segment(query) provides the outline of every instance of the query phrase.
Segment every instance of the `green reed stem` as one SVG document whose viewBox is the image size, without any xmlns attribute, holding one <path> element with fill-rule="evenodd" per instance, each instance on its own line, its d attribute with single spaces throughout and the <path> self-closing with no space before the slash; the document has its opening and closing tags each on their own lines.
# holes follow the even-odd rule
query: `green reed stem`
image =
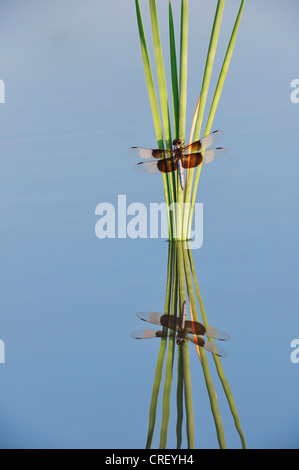
<svg viewBox="0 0 299 470">
<path fill-rule="evenodd" d="M 179 132 L 178 137 L 183 141 L 185 137 L 186 117 L 187 93 L 187 73 L 188 51 L 188 0 L 182 0 L 181 5 L 181 23 L 180 46 L 180 69 L 179 92 Z"/>
<path fill-rule="evenodd" d="M 246 443 L 244 434 L 242 430 L 239 418 L 234 400 L 227 380 L 224 373 L 221 361 L 219 357 L 213 354 L 213 358 L 216 366 L 217 372 L 221 382 L 232 414 L 235 424 L 236 428 L 241 440 L 242 446 L 245 450 L 246 446 Z M 203 301 L 200 292 L 193 260 L 192 252 L 189 248 L 188 252 L 190 265 L 199 304 L 200 306 L 201 314 L 205 327 L 207 327 L 208 323 Z"/>
<path fill-rule="evenodd" d="M 180 69 L 179 92 L 179 114 L 178 137 L 183 141 L 185 138 L 186 116 L 187 96 L 187 73 L 188 51 L 188 0 L 182 0 L 181 5 L 181 23 L 180 46 Z M 183 213 L 182 207 L 183 199 L 183 192 L 180 185 L 179 180 L 179 175 L 177 170 L 177 201 L 181 207 L 181 219 L 182 221 Z"/>
<path fill-rule="evenodd" d="M 229 43 L 221 70 L 218 80 L 213 99 L 208 118 L 204 135 L 208 135 L 212 129 L 212 125 L 216 112 L 222 91 L 225 80 L 231 59 L 240 23 L 245 3 L 245 0 L 242 0 L 240 6 Z M 189 217 L 188 229 L 188 233 L 190 234 L 193 215 L 198 185 L 201 169 L 201 164 L 197 169 L 192 196 L 191 205 L 191 209 Z M 190 200 L 191 189 L 188 185 L 188 199 Z"/>
<path fill-rule="evenodd" d="M 159 27 L 157 13 L 156 4 L 155 0 L 149 0 L 150 13 L 153 39 L 157 73 L 158 81 L 158 86 L 160 97 L 162 116 L 164 127 L 164 132 L 166 144 L 167 148 L 172 148 L 172 141 L 168 102 L 166 82 L 162 49 L 160 37 Z"/>
<path fill-rule="evenodd" d="M 202 367 L 204 374 L 205 381 L 209 397 L 212 412 L 215 424 L 219 445 L 222 450 L 226 448 L 225 436 L 221 416 L 219 411 L 217 399 L 215 393 L 211 375 L 210 372 L 207 357 L 204 349 L 200 348 Z M 187 288 L 188 294 L 191 304 L 192 311 L 195 321 L 199 321 L 197 310 L 197 306 L 194 291 L 190 269 L 188 254 L 188 250 L 184 249 L 184 266 Z"/>
<path fill-rule="evenodd" d="M 213 121 L 215 116 L 218 105 L 223 87 L 233 52 L 236 39 L 241 19 L 245 3 L 245 0 L 242 0 L 237 16 L 232 33 L 226 53 L 225 57 L 218 80 L 215 91 L 207 122 L 206 126 L 205 135 L 209 134 L 211 130 Z"/>
<path fill-rule="evenodd" d="M 151 447 L 155 427 L 156 417 L 156 413 L 159 393 L 162 376 L 163 367 L 166 349 L 167 342 L 167 338 L 161 338 L 156 368 L 152 393 L 149 416 L 149 422 L 147 439 L 146 446 L 147 449 Z M 171 243 L 168 243 L 168 258 L 167 275 L 167 279 L 165 301 L 164 311 L 167 315 L 170 311 L 171 295 L 172 278 L 173 266 L 173 248 Z"/>
<path fill-rule="evenodd" d="M 177 138 L 179 133 L 179 129 L 178 125 L 179 121 L 179 90 L 178 79 L 177 64 L 176 51 L 175 38 L 173 18 L 171 1 L 169 0 L 169 29 L 170 51 L 171 77 L 172 89 L 173 111 L 174 133 L 174 137 Z"/>
<path fill-rule="evenodd" d="M 151 68 L 145 34 L 143 24 L 139 0 L 135 0 L 136 11 L 139 34 L 144 68 L 150 102 L 158 146 L 162 150 L 164 147 L 163 135 L 158 103 Z M 168 175 L 163 172 L 163 180 L 166 204 L 167 206 L 167 211 L 169 234 L 170 241 L 172 239 L 172 230 L 173 226 L 172 215 L 169 210 L 169 208 L 171 193 Z"/>
<path fill-rule="evenodd" d="M 212 31 L 207 57 L 203 80 L 200 96 L 201 96 L 198 113 L 195 129 L 194 136 L 195 140 L 198 140 L 200 137 L 201 128 L 207 97 L 213 67 L 216 51 L 220 29 L 221 25 L 225 0 L 218 0 Z"/>
<path fill-rule="evenodd" d="M 166 144 L 166 148 L 172 149 L 172 143 L 171 128 L 169 110 L 166 81 L 163 57 L 159 28 L 156 4 L 156 0 L 149 0 L 150 13 L 155 56 L 158 82 L 158 86 L 160 98 L 162 117 Z M 175 176 L 173 172 L 168 175 L 166 175 L 168 179 L 171 197 L 170 201 L 175 201 L 176 196 L 175 193 Z M 175 211 L 171 211 L 172 223 L 175 224 Z"/>
<path fill-rule="evenodd" d="M 211 77 L 220 29 L 222 18 L 225 0 L 218 0 L 218 2 L 215 14 L 214 20 L 206 62 L 200 96 L 200 100 L 194 132 L 194 140 L 198 140 L 200 137 L 202 123 L 207 97 Z M 194 168 L 189 170 L 187 185 L 186 186 L 184 202 L 190 202 L 191 196 L 194 173 Z M 188 214 L 190 217 L 190 225 L 193 217 L 193 212 L 191 209 L 190 214 L 185 213 L 184 218 L 184 225 L 186 225 Z M 197 182 L 198 182 L 200 170 L 202 165 L 197 168 Z M 193 190 L 193 195 L 197 192 L 195 188 Z"/>
</svg>

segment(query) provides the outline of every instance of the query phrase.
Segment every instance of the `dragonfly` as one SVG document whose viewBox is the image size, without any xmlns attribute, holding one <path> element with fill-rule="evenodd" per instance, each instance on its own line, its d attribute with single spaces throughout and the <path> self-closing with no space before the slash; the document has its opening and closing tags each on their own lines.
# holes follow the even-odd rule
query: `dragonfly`
<svg viewBox="0 0 299 470">
<path fill-rule="evenodd" d="M 199 140 L 185 146 L 182 145 L 181 139 L 177 139 L 173 140 L 173 149 L 155 149 L 139 147 L 131 147 L 126 151 L 131 155 L 147 161 L 138 162 L 134 167 L 135 170 L 154 174 L 174 172 L 178 169 L 179 175 L 179 179 L 182 190 L 184 189 L 184 169 L 193 168 L 197 167 L 202 163 L 206 164 L 211 162 L 227 153 L 227 149 L 220 147 L 208 150 L 204 150 L 213 145 L 219 138 L 223 136 L 224 131 L 216 130 Z"/>
<path fill-rule="evenodd" d="M 230 339 L 230 336 L 226 333 L 211 326 L 205 327 L 202 323 L 187 320 L 186 300 L 183 303 L 180 317 L 154 312 L 141 312 L 136 315 L 142 320 L 149 323 L 165 326 L 163 330 L 147 329 L 138 331 L 131 333 L 131 337 L 138 339 L 172 337 L 175 331 L 177 336 L 176 340 L 177 346 L 182 346 L 185 342 L 187 340 L 207 350 L 212 353 L 222 357 L 227 355 L 226 351 L 225 351 L 213 342 L 202 338 L 203 335 L 214 339 L 225 341 Z"/>
</svg>

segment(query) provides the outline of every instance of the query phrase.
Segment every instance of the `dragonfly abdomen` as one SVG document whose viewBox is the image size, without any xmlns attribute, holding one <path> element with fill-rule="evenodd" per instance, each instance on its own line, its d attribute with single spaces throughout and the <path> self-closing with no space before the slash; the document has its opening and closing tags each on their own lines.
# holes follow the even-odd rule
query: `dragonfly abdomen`
<svg viewBox="0 0 299 470">
<path fill-rule="evenodd" d="M 179 157 L 178 162 L 178 168 L 180 184 L 182 190 L 184 190 L 184 170 L 183 168 L 181 159 Z"/>
</svg>

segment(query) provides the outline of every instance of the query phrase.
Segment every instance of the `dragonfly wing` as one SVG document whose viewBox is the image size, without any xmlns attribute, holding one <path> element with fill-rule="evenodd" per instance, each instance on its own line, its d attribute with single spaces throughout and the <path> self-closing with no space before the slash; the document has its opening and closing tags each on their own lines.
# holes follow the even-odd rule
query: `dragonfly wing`
<svg viewBox="0 0 299 470">
<path fill-rule="evenodd" d="M 227 153 L 227 149 L 220 147 L 222 148 L 217 148 L 204 151 L 203 154 L 203 164 L 207 164 L 212 162 Z"/>
<path fill-rule="evenodd" d="M 187 320 L 185 324 L 185 329 L 187 333 L 192 333 L 196 335 L 205 335 L 206 333 L 206 329 L 202 323 L 201 325 L 201 323 L 188 320 Z"/>
<path fill-rule="evenodd" d="M 201 143 L 203 148 L 207 148 L 215 144 L 224 134 L 224 132 L 220 130 L 216 130 L 201 139 Z"/>
<path fill-rule="evenodd" d="M 203 340 L 203 338 L 196 336 L 190 335 L 186 335 L 186 337 L 184 337 L 193 343 L 196 344 L 201 347 L 218 356 L 223 357 L 227 356 L 227 355 L 226 351 L 214 343 L 212 342 Z"/>
<path fill-rule="evenodd" d="M 183 331 L 186 328 L 187 314 L 186 302 L 185 299 L 182 306 L 181 317 L 181 323 L 180 325 Z"/>
<path fill-rule="evenodd" d="M 148 160 L 152 158 L 167 158 L 173 155 L 173 150 L 169 150 L 165 149 L 165 150 L 146 148 L 140 147 L 132 147 L 127 150 L 129 154 L 135 157 L 139 158 L 143 160 Z"/>
<path fill-rule="evenodd" d="M 164 326 L 166 328 L 173 329 L 171 330 L 176 330 L 179 328 L 180 324 L 180 320 L 178 317 L 171 315 L 162 314 L 158 312 L 140 312 L 138 313 L 137 314 L 138 318 L 149 323 L 151 323 Z"/>
<path fill-rule="evenodd" d="M 144 162 L 140 162 L 134 166 L 134 170 L 151 174 L 159 174 L 160 172 L 160 171 L 157 165 L 158 163 L 160 163 L 153 160 L 152 161 Z"/>
<path fill-rule="evenodd" d="M 191 335 L 185 334 L 185 339 L 186 339 L 191 342 L 201 347 L 204 347 L 205 343 L 205 341 L 202 337 Z"/>
<path fill-rule="evenodd" d="M 189 168 L 193 168 L 198 166 L 203 160 L 203 155 L 200 153 L 192 153 L 194 154 L 183 155 L 181 159 L 183 167 L 186 169 Z"/>
<path fill-rule="evenodd" d="M 219 130 L 217 130 L 199 140 L 192 143 L 184 147 L 183 151 L 185 155 L 186 154 L 197 152 L 203 148 L 204 149 L 209 147 L 213 145 L 219 138 L 223 136 L 224 132 Z"/>
<path fill-rule="evenodd" d="M 138 318 L 139 318 L 144 321 L 155 324 L 160 325 L 161 325 L 161 320 L 162 314 L 158 312 L 140 312 L 138 313 L 137 314 Z"/>
<path fill-rule="evenodd" d="M 165 173 L 176 171 L 178 167 L 178 164 L 177 157 L 171 157 L 169 158 L 163 159 L 158 161 L 157 164 L 158 169 L 162 172 Z"/>
<path fill-rule="evenodd" d="M 222 348 L 214 343 L 209 341 L 205 341 L 205 343 L 203 347 L 210 352 L 220 357 L 224 357 L 227 356 L 227 352 Z"/>
<path fill-rule="evenodd" d="M 166 315 L 162 315 L 160 319 L 161 325 L 167 328 L 169 328 L 173 330 L 179 330 L 181 319 L 173 315 L 168 315 L 164 314 Z"/>
<path fill-rule="evenodd" d="M 207 331 L 206 329 L 205 335 L 211 338 L 220 340 L 225 341 L 230 339 L 230 335 L 225 332 L 215 328 L 211 326 L 208 326 Z"/>
<path fill-rule="evenodd" d="M 136 339 L 145 339 L 159 337 L 157 338 L 168 337 L 172 334 L 171 333 L 170 331 L 157 330 L 151 329 L 144 329 L 146 330 L 141 330 L 131 333 L 130 336 Z"/>
<path fill-rule="evenodd" d="M 176 171 L 178 167 L 177 158 L 175 157 L 169 157 L 171 158 L 162 159 L 158 161 L 153 160 L 146 162 L 140 162 L 136 165 L 134 167 L 135 170 L 152 174 L 158 174 L 161 172 L 166 173 L 174 171 Z"/>
<path fill-rule="evenodd" d="M 211 338 L 225 341 L 230 339 L 230 336 L 225 332 L 215 328 L 211 326 L 207 326 L 207 330 L 204 325 L 198 322 L 188 321 L 186 321 L 185 329 L 187 333 L 192 333 L 196 335 L 204 335 Z"/>
</svg>

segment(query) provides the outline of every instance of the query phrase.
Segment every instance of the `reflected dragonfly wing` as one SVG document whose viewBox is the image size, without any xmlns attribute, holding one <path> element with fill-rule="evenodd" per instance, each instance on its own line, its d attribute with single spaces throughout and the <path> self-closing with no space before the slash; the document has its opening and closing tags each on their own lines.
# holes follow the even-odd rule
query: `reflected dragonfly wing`
<svg viewBox="0 0 299 470">
<path fill-rule="evenodd" d="M 152 158 L 156 158 L 158 159 L 171 157 L 173 154 L 173 150 L 163 149 L 165 150 L 147 148 L 139 147 L 132 147 L 126 150 L 128 151 L 126 152 L 133 156 L 139 158 L 143 160 L 148 160 Z"/>
<path fill-rule="evenodd" d="M 138 312 L 137 315 L 137 317 L 144 321 L 155 324 L 160 325 L 162 325 L 161 324 L 160 320 L 163 314 L 162 314 L 158 312 Z"/>
<path fill-rule="evenodd" d="M 180 324 L 180 319 L 177 317 L 170 315 L 162 314 L 158 312 L 141 312 L 137 313 L 138 318 L 149 323 L 158 324 L 156 325 L 161 325 L 172 330 L 176 330 L 179 328 Z"/>
<path fill-rule="evenodd" d="M 174 334 L 170 331 L 157 330 L 153 329 L 144 329 L 146 330 L 141 330 L 131 333 L 130 335 L 132 338 L 139 339 L 157 338 L 168 337 Z"/>
<path fill-rule="evenodd" d="M 228 150 L 225 148 L 220 147 L 218 148 L 212 149 L 204 151 L 203 154 L 203 164 L 207 164 L 212 162 L 220 157 L 221 157 L 226 154 Z"/>
<path fill-rule="evenodd" d="M 220 357 L 224 357 L 228 355 L 227 354 L 225 350 L 219 346 L 212 342 L 208 341 L 204 341 L 203 338 L 197 337 L 195 337 L 191 335 L 186 335 L 185 339 L 186 339 L 199 346 Z"/>
<path fill-rule="evenodd" d="M 183 331 L 186 327 L 187 315 L 186 301 L 184 300 L 182 307 L 181 314 L 180 325 Z"/>
<path fill-rule="evenodd" d="M 186 321 L 185 329 L 187 333 L 192 333 L 196 335 L 204 335 L 214 339 L 223 340 L 221 341 L 229 340 L 230 336 L 225 332 L 210 326 L 206 329 L 204 325 L 198 322 Z"/>
<path fill-rule="evenodd" d="M 209 341 L 205 341 L 204 348 L 210 352 L 220 357 L 225 357 L 227 356 L 227 352 L 222 348 L 214 343 Z"/>
<path fill-rule="evenodd" d="M 207 148 L 213 145 L 219 138 L 223 136 L 224 132 L 219 130 L 216 130 L 203 138 L 188 145 L 183 148 L 183 153 L 186 154 L 197 152 L 198 152 L 203 148 Z"/>
<path fill-rule="evenodd" d="M 202 323 L 201 325 L 201 323 L 188 320 L 187 320 L 185 324 L 185 329 L 187 333 L 192 333 L 196 335 L 205 335 L 206 333 L 206 329 Z"/>
<path fill-rule="evenodd" d="M 211 326 L 208 326 L 205 335 L 211 338 L 216 339 L 223 341 L 226 341 L 230 339 L 230 335 L 223 331 L 215 328 Z"/>
</svg>

